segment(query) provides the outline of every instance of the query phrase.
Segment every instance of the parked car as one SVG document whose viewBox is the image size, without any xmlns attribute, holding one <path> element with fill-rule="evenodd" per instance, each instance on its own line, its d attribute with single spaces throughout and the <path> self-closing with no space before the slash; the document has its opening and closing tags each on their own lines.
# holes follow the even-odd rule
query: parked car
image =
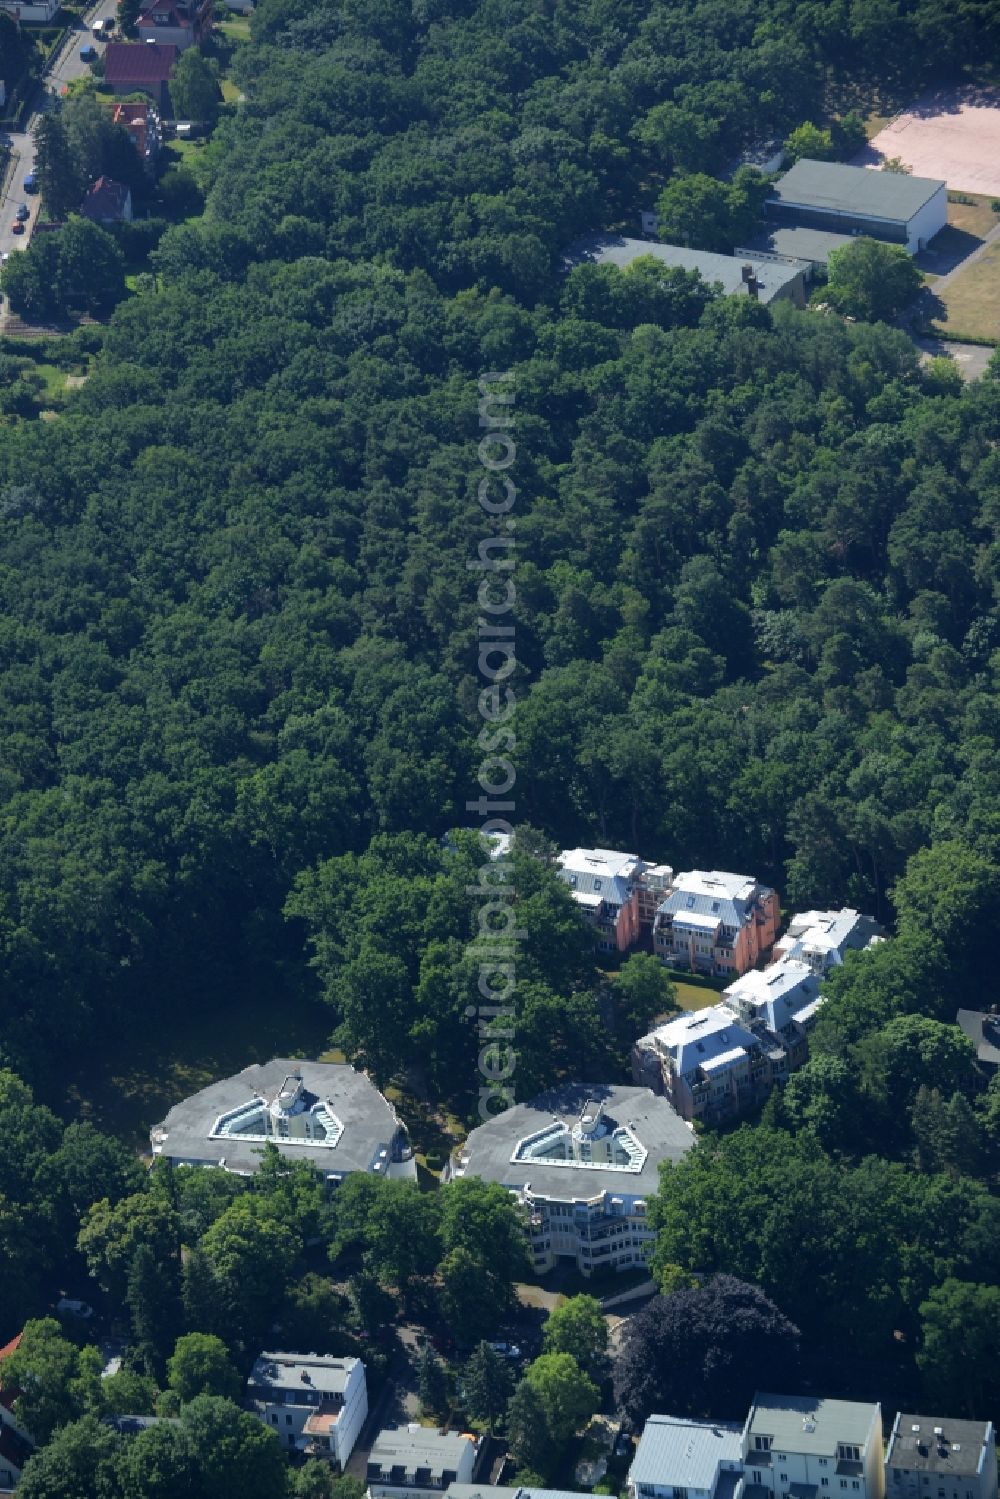
<svg viewBox="0 0 1000 1499">
<path fill-rule="evenodd" d="M 58 1300 L 56 1307 L 56 1311 L 61 1314 L 74 1316 L 83 1319 L 90 1319 L 94 1314 L 94 1309 L 90 1304 L 80 1300 L 63 1297 Z"/>
<path fill-rule="evenodd" d="M 502 1357 L 506 1359 L 515 1361 L 521 1359 L 521 1351 L 518 1345 L 505 1342 L 491 1342 L 489 1345 L 491 1349 Z"/>
<path fill-rule="evenodd" d="M 24 234 L 25 230 L 25 226 L 23 222 L 16 219 L 12 226 L 12 232 L 16 235 Z"/>
<path fill-rule="evenodd" d="M 80 48 L 80 59 L 85 62 L 90 63 L 97 59 L 98 55 L 96 47 L 92 44 L 88 44 Z"/>
<path fill-rule="evenodd" d="M 30 216 L 30 211 L 26 204 L 20 204 L 16 210 L 16 220 L 23 222 L 27 221 Z"/>
<path fill-rule="evenodd" d="M 24 191 L 30 194 L 37 191 L 37 180 L 34 172 L 30 172 L 25 178 L 23 183 Z"/>
</svg>

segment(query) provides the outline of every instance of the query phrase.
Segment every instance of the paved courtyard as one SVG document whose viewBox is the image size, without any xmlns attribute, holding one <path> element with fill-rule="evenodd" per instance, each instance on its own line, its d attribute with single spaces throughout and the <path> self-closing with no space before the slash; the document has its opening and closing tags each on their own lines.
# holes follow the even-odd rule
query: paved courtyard
<svg viewBox="0 0 1000 1499">
<path fill-rule="evenodd" d="M 854 165 L 877 167 L 886 159 L 900 158 L 915 176 L 943 179 L 952 190 L 1000 198 L 1000 89 L 967 88 L 929 92 L 877 134 L 854 159 Z"/>
</svg>

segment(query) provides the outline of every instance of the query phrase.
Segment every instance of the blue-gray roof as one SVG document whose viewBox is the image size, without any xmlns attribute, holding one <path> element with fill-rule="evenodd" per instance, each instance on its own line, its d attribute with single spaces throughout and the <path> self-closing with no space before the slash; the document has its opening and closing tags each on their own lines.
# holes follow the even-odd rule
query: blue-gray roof
<svg viewBox="0 0 1000 1499">
<path fill-rule="evenodd" d="M 668 267 L 697 272 L 707 283 L 720 283 L 725 294 L 746 294 L 747 287 L 743 272 L 744 265 L 750 263 L 759 288 L 759 300 L 765 304 L 797 277 L 811 269 L 806 262 L 769 259 L 754 260 L 752 256 L 734 256 L 691 249 L 681 246 L 605 234 L 578 241 L 567 254 L 567 264 L 570 268 L 585 263 L 612 264 L 624 269 L 641 257 L 651 256 Z"/>
<path fill-rule="evenodd" d="M 629 1483 L 689 1489 L 712 1490 L 721 1463 L 741 1465 L 742 1427 L 733 1423 L 690 1420 L 670 1416 L 652 1415 L 646 1423 L 629 1474 Z"/>
<path fill-rule="evenodd" d="M 788 207 L 804 207 L 834 214 L 858 215 L 906 224 L 945 184 L 942 180 L 917 177 L 907 174 L 802 158 L 774 184 L 771 202 Z"/>
</svg>

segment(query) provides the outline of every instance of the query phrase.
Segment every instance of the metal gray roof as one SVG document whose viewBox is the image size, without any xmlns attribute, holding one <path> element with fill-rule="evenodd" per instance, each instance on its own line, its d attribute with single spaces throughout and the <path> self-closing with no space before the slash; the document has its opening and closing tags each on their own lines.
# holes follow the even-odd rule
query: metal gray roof
<svg viewBox="0 0 1000 1499">
<path fill-rule="evenodd" d="M 906 174 L 802 158 L 782 177 L 775 182 L 771 201 L 789 207 L 796 206 L 906 223 L 946 184 L 941 180 L 916 177 Z"/>
<path fill-rule="evenodd" d="M 602 1193 L 643 1198 L 658 1189 L 658 1163 L 663 1160 L 679 1160 L 695 1144 L 695 1137 L 665 1097 L 654 1095 L 650 1089 L 632 1085 L 568 1084 L 508 1109 L 471 1131 L 462 1152 L 462 1173 L 516 1189 L 530 1187 L 533 1194 L 563 1201 L 590 1200 Z M 511 1161 L 512 1152 L 520 1141 L 557 1119 L 572 1129 L 587 1101 L 603 1103 L 605 1119 L 630 1126 L 647 1153 L 641 1170 L 546 1165 L 537 1159 Z"/>
<path fill-rule="evenodd" d="M 994 1066 L 1000 1065 L 1000 1016 L 960 1009 L 957 1014 L 956 1023 L 964 1033 L 976 1046 L 978 1059 L 986 1064 Z"/>
<path fill-rule="evenodd" d="M 988 1456 L 987 1449 L 993 1436 L 992 1423 L 956 1419 L 948 1417 L 915 1415 L 899 1412 L 896 1418 L 886 1459 L 886 1467 L 954 1476 L 972 1476 L 978 1473 Z M 934 1435 L 937 1428 L 941 1429 L 942 1437 Z"/>
<path fill-rule="evenodd" d="M 210 1139 L 210 1132 L 219 1116 L 247 1102 L 256 1093 L 274 1093 L 289 1074 L 300 1070 L 306 1090 L 329 1102 L 345 1128 L 334 1148 L 273 1142 L 286 1160 L 307 1160 L 326 1175 L 342 1175 L 357 1171 L 373 1171 L 377 1163 L 383 1175 L 416 1174 L 412 1159 L 389 1170 L 393 1139 L 402 1127 L 394 1109 L 366 1076 L 349 1065 L 277 1058 L 262 1064 L 252 1064 L 236 1075 L 217 1081 L 173 1106 L 162 1123 L 150 1132 L 155 1153 L 173 1161 L 225 1166 L 228 1170 L 249 1175 L 258 1170 L 263 1144 L 235 1136 Z"/>
<path fill-rule="evenodd" d="M 656 1049 L 671 1053 L 678 1075 L 687 1076 L 723 1057 L 729 1057 L 736 1050 L 748 1053 L 758 1051 L 760 1043 L 725 1004 L 720 1004 L 693 1012 L 685 1012 L 655 1029 L 648 1037 Z"/>
<path fill-rule="evenodd" d="M 646 1422 L 629 1474 L 629 1486 L 639 1483 L 660 1486 L 712 1490 L 720 1463 L 728 1462 L 742 1465 L 741 1452 L 742 1428 L 736 1424 L 685 1419 L 671 1416 L 653 1415 Z"/>
<path fill-rule="evenodd" d="M 585 263 L 614 264 L 623 270 L 640 257 L 651 256 L 668 267 L 697 272 L 708 283 L 719 282 L 725 294 L 746 294 L 746 285 L 741 268 L 749 261 L 759 285 L 759 301 L 767 303 L 800 274 L 810 269 L 806 262 L 766 260 L 754 261 L 752 255 L 739 257 L 691 249 L 685 247 L 606 234 L 591 237 L 577 242 L 567 253 L 568 268 Z"/>
<path fill-rule="evenodd" d="M 755 253 L 777 255 L 796 259 L 806 264 L 809 270 L 816 264 L 827 264 L 830 253 L 854 242 L 856 236 L 818 229 L 813 227 L 793 225 L 782 225 L 759 235 L 750 241 L 746 253 L 751 256 Z"/>
<path fill-rule="evenodd" d="M 567 1491 L 528 1487 L 513 1487 L 476 1484 L 451 1483 L 445 1492 L 445 1499 L 581 1499 L 580 1491 Z"/>
<path fill-rule="evenodd" d="M 430 1469 L 431 1474 L 439 1477 L 446 1471 L 456 1471 L 463 1456 L 472 1443 L 469 1436 L 458 1433 L 445 1433 L 434 1428 L 406 1426 L 381 1430 L 370 1451 L 369 1464 L 385 1470 L 398 1466 L 412 1473 L 418 1468 Z"/>
<path fill-rule="evenodd" d="M 816 1455 L 835 1456 L 838 1443 L 848 1443 L 864 1449 L 871 1433 L 873 1420 L 881 1456 L 881 1432 L 880 1409 L 876 1404 L 798 1396 L 757 1393 L 748 1420 L 748 1435 L 770 1435 L 773 1439 L 772 1450 Z"/>
</svg>

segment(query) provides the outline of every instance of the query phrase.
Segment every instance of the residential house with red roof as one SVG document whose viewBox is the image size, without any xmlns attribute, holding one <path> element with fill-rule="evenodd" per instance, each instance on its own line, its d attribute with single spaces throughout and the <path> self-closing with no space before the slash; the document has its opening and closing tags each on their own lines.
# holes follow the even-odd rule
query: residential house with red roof
<svg viewBox="0 0 1000 1499">
<path fill-rule="evenodd" d="M 167 102 L 169 80 L 179 55 L 177 44 L 160 42 L 146 43 L 131 43 L 111 42 L 105 51 L 105 86 L 118 96 L 139 92 L 148 94 L 162 112 Z"/>
<path fill-rule="evenodd" d="M 130 190 L 126 185 L 102 175 L 90 187 L 81 206 L 81 215 L 96 223 L 105 225 L 132 221 L 132 203 Z"/>
<path fill-rule="evenodd" d="M 155 175 L 156 161 L 161 143 L 161 128 L 158 114 L 151 104 L 140 102 L 120 102 L 110 106 L 112 123 L 124 129 L 130 138 L 147 174 L 151 176 Z"/>
<path fill-rule="evenodd" d="M 33 1445 L 28 1434 L 17 1421 L 14 1414 L 14 1405 L 19 1393 L 15 1387 L 3 1384 L 3 1363 L 19 1346 L 21 1338 L 20 1333 L 0 1349 L 0 1491 L 13 1490 L 19 1481 L 25 1463 L 33 1450 Z"/>
</svg>

